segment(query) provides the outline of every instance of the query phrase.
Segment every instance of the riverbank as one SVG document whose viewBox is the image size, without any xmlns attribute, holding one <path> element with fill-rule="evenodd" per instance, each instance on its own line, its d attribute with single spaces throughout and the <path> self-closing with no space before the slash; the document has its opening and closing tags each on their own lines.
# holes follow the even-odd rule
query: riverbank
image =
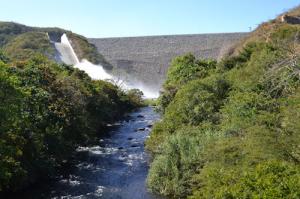
<svg viewBox="0 0 300 199">
<path fill-rule="evenodd" d="M 134 198 L 153 199 L 159 198 L 147 192 L 145 183 L 149 167 L 148 163 L 149 157 L 144 148 L 144 142 L 149 135 L 153 123 L 159 119 L 159 115 L 155 112 L 152 107 L 145 107 L 131 113 L 121 121 L 112 125 L 110 131 L 99 140 L 98 144 L 91 147 L 79 147 L 76 154 L 77 161 L 76 165 L 66 174 L 59 176 L 52 182 L 43 184 L 22 194 L 22 198 L 28 199 L 57 198 L 103 198 L 107 199 L 111 198 L 130 199 Z"/>
</svg>

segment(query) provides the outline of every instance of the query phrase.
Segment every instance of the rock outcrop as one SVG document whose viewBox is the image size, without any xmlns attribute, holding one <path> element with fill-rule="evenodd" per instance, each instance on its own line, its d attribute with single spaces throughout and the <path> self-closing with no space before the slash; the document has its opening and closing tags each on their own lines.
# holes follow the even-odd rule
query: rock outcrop
<svg viewBox="0 0 300 199">
<path fill-rule="evenodd" d="M 290 16 L 285 14 L 285 15 L 280 16 L 280 21 L 284 23 L 293 24 L 300 24 L 300 17 L 296 16 Z"/>
</svg>

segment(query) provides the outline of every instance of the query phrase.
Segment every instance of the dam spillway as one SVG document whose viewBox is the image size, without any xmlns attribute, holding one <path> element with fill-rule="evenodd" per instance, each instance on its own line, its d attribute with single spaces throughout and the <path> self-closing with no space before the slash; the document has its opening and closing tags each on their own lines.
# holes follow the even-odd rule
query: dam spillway
<svg viewBox="0 0 300 199">
<path fill-rule="evenodd" d="M 61 62 L 70 65 L 75 65 L 79 63 L 79 60 L 70 43 L 68 39 L 66 34 L 63 34 L 61 37 L 61 41 L 59 42 L 53 42 L 56 52 L 55 59 L 59 62 Z"/>
<path fill-rule="evenodd" d="M 109 79 L 113 79 L 113 77 L 104 70 L 103 66 L 94 64 L 85 59 L 81 60 L 78 58 L 72 46 L 70 41 L 65 33 L 63 34 L 62 34 L 60 38 L 52 38 L 48 35 L 49 39 L 53 44 L 56 51 L 55 56 L 55 60 L 60 63 L 64 63 L 65 64 L 74 66 L 74 67 L 84 71 L 93 79 L 99 80 L 98 79 L 104 80 Z"/>
</svg>

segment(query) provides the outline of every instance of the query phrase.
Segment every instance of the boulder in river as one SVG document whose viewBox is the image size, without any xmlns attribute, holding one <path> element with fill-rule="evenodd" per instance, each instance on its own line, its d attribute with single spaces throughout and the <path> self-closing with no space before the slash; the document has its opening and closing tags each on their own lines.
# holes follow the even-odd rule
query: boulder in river
<svg viewBox="0 0 300 199">
<path fill-rule="evenodd" d="M 137 118 L 144 118 L 144 116 L 142 115 L 138 115 Z"/>
</svg>

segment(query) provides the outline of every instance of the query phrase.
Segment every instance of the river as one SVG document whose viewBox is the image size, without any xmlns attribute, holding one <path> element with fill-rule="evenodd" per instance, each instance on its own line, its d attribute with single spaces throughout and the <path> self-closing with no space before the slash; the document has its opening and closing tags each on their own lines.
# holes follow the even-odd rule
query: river
<svg viewBox="0 0 300 199">
<path fill-rule="evenodd" d="M 108 134 L 100 139 L 97 145 L 89 147 L 79 147 L 77 153 L 78 159 L 77 163 L 69 173 L 58 177 L 52 182 L 48 184 L 39 186 L 29 192 L 24 194 L 22 198 L 39 199 L 46 198 L 75 199 L 92 199 L 96 198 L 111 199 L 157 199 L 158 197 L 147 192 L 145 181 L 148 172 L 149 164 L 149 157 L 144 148 L 144 144 L 145 140 L 149 135 L 152 124 L 159 119 L 159 115 L 155 112 L 152 107 L 144 107 L 130 114 L 123 120 L 118 123 L 114 124 Z"/>
</svg>

